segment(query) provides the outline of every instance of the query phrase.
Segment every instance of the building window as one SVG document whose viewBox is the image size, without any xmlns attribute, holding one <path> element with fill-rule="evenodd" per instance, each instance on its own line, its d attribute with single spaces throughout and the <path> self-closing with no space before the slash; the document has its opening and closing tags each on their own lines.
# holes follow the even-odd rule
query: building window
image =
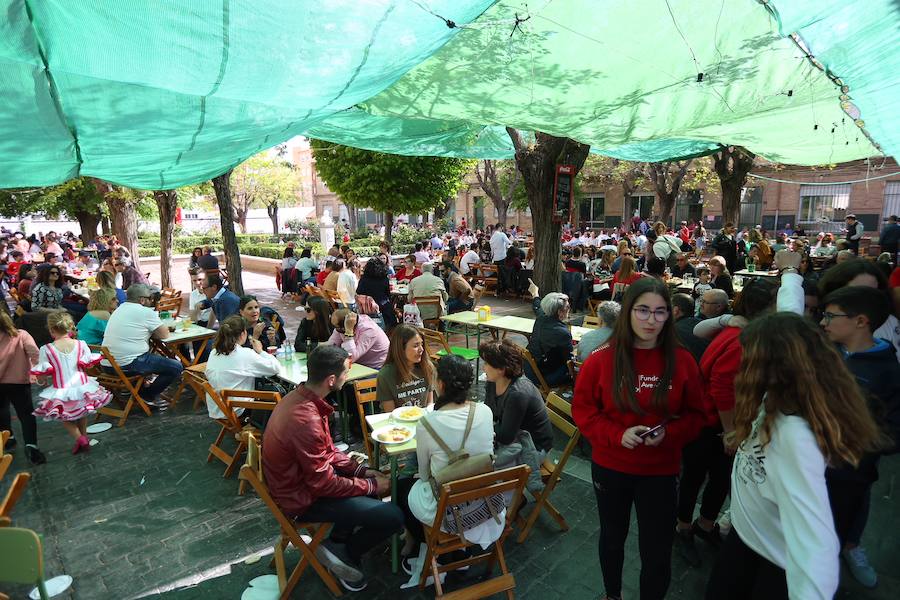
<svg viewBox="0 0 900 600">
<path fill-rule="evenodd" d="M 849 183 L 841 185 L 814 186 L 806 185 L 800 187 L 800 208 L 797 222 L 806 223 L 838 222 L 843 220 L 847 211 L 851 186 Z"/>
<path fill-rule="evenodd" d="M 890 215 L 900 215 L 900 182 L 887 182 L 884 194 L 884 210 L 883 215 L 885 222 Z"/>
<path fill-rule="evenodd" d="M 605 196 L 589 196 L 581 199 L 579 206 L 579 220 L 581 228 L 591 228 L 589 229 L 601 228 L 605 226 Z"/>
<path fill-rule="evenodd" d="M 382 222 L 382 213 L 366 208 L 368 209 L 357 209 L 357 226 L 363 226 L 380 225 Z"/>
<path fill-rule="evenodd" d="M 652 213 L 655 199 L 655 196 L 651 194 L 637 194 L 629 196 L 629 210 L 626 216 L 629 219 L 635 216 L 639 216 L 643 219 L 649 219 Z"/>
</svg>

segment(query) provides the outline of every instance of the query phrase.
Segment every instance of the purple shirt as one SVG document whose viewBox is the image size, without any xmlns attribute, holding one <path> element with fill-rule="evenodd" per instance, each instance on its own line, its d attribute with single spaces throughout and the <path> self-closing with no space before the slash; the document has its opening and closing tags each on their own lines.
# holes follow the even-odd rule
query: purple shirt
<svg viewBox="0 0 900 600">
<path fill-rule="evenodd" d="M 335 329 L 328 340 L 329 344 L 340 346 L 348 352 L 352 361 L 374 369 L 379 369 L 383 367 L 388 353 L 389 341 L 383 330 L 369 317 L 365 315 L 359 315 L 353 337 L 346 337 Z"/>
</svg>

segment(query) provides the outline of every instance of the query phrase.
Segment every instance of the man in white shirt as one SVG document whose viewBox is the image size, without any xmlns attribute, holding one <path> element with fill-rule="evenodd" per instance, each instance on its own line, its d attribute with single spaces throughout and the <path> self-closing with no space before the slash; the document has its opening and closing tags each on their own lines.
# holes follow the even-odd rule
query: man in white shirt
<svg viewBox="0 0 900 600">
<path fill-rule="evenodd" d="M 661 258 L 668 263 L 671 255 L 681 253 L 681 242 L 678 237 L 668 234 L 664 234 L 658 237 L 652 247 L 654 256 Z"/>
<path fill-rule="evenodd" d="M 161 322 L 157 312 L 151 307 L 151 289 L 143 284 L 132 284 L 126 292 L 126 302 L 118 307 L 109 318 L 103 340 L 103 346 L 107 347 L 121 368 L 128 374 L 157 374 L 156 378 L 150 385 L 143 388 L 141 395 L 145 402 L 162 410 L 168 407 L 168 402 L 157 397 L 174 381 L 179 378 L 183 370 L 182 364 L 177 360 L 166 358 L 151 351 L 149 342 L 150 338 L 162 340 L 170 336 L 168 327 Z M 104 365 L 108 370 L 110 365 Z"/>
<path fill-rule="evenodd" d="M 473 242 L 469 245 L 469 249 L 463 256 L 460 261 L 460 273 L 464 276 L 470 275 L 472 266 L 480 263 L 480 258 L 478 252 L 478 244 Z"/>
<path fill-rule="evenodd" d="M 414 245 L 415 250 L 413 254 L 415 257 L 417 265 L 420 265 L 426 262 L 430 261 L 430 256 L 428 252 L 425 248 L 422 243 L 418 242 Z"/>
<path fill-rule="evenodd" d="M 417 298 L 430 297 L 439 297 L 441 301 L 442 314 L 446 312 L 446 303 L 448 296 L 444 282 L 441 278 L 433 275 L 433 265 L 430 263 L 424 263 L 422 267 L 422 274 L 411 281 L 409 285 L 409 290 L 408 299 L 412 304 Z M 423 320 L 437 318 L 438 316 L 431 307 L 421 306 L 420 313 Z"/>
<path fill-rule="evenodd" d="M 504 233 L 502 225 L 498 223 L 489 241 L 492 253 L 492 259 L 495 264 L 501 264 L 506 258 L 508 248 L 512 246 L 512 243 L 508 236 Z"/>
<path fill-rule="evenodd" d="M 337 291 L 341 298 L 342 303 L 348 308 L 355 309 L 356 298 L 356 290 L 358 282 L 355 271 L 358 267 L 358 262 L 354 259 L 349 262 L 346 268 L 340 271 L 337 282 Z"/>
</svg>

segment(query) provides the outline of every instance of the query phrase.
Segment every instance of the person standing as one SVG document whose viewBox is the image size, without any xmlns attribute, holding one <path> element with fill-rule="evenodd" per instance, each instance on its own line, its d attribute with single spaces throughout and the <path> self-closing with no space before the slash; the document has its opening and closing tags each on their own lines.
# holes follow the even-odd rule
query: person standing
<svg viewBox="0 0 900 600">
<path fill-rule="evenodd" d="M 752 321 L 741 334 L 743 369 L 737 379 L 733 438 L 725 440 L 737 447 L 731 478 L 731 531 L 723 543 L 706 588 L 706 600 L 794 599 L 831 599 L 837 590 L 840 571 L 839 558 L 840 547 L 834 526 L 825 478 L 826 465 L 857 465 L 865 452 L 877 449 L 880 435 L 854 379 L 838 353 L 814 322 L 796 314 L 781 311 Z"/>
<path fill-rule="evenodd" d="M 859 255 L 859 245 L 864 232 L 864 226 L 857 219 L 855 214 L 848 214 L 845 219 L 846 227 L 845 234 L 848 245 L 848 249 L 852 251 L 854 254 Z"/>
<path fill-rule="evenodd" d="M 735 238 L 735 228 L 733 223 L 727 222 L 720 232 L 716 236 L 713 240 L 711 245 L 717 255 L 722 257 L 728 272 L 734 272 L 737 268 L 737 259 L 738 253 L 737 246 L 737 242 Z"/>
<path fill-rule="evenodd" d="M 11 435 L 3 449 L 8 452 L 17 446 L 17 440 L 12 430 L 10 410 L 10 404 L 15 409 L 20 425 L 25 446 L 25 454 L 31 464 L 36 465 L 46 463 L 46 458 L 37 446 L 37 431 L 36 420 L 33 414 L 30 379 L 30 368 L 38 362 L 39 350 L 32 336 L 24 330 L 17 329 L 9 315 L 0 309 L 0 431 L 9 431 Z"/>
<path fill-rule="evenodd" d="M 696 437 L 703 423 L 703 393 L 697 362 L 676 341 L 669 293 L 666 284 L 653 278 L 644 278 L 633 283 L 625 294 L 621 312 L 610 344 L 588 357 L 577 378 L 572 407 L 574 421 L 593 448 L 592 475 L 601 527 L 599 553 L 607 600 L 621 600 L 624 550 L 633 504 L 637 512 L 641 563 L 640 597 L 645 600 L 661 600 L 666 596 L 671 576 L 671 555 L 676 519 L 676 488 L 683 446 Z"/>
<path fill-rule="evenodd" d="M 513 245 L 511 241 L 504 231 L 502 224 L 498 223 L 489 241 L 493 263 L 497 266 L 498 271 L 505 262 L 508 249 Z M 498 277 L 498 288 L 502 286 L 504 278 Z M 498 294 L 506 290 L 504 289 L 498 289 Z"/>
<path fill-rule="evenodd" d="M 891 215 L 880 233 L 879 242 L 882 252 L 886 252 L 890 254 L 892 262 L 897 263 L 898 245 L 900 245 L 900 224 L 896 215 Z"/>
</svg>

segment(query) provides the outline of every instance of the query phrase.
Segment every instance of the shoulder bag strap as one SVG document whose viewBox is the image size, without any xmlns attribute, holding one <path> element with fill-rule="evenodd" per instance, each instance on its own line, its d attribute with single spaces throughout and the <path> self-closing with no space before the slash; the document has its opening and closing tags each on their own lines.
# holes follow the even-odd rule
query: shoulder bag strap
<svg viewBox="0 0 900 600">
<path fill-rule="evenodd" d="M 466 427 L 465 429 L 463 438 L 458 452 L 461 452 L 465 447 L 466 442 L 471 430 L 473 423 L 475 410 L 470 401 L 469 404 L 469 411 L 468 411 Z"/>
<path fill-rule="evenodd" d="M 426 418 L 422 418 L 419 423 L 421 424 L 432 437 L 439 446 L 448 456 L 452 456 L 454 454 L 443 440 L 434 430 Z"/>
</svg>

